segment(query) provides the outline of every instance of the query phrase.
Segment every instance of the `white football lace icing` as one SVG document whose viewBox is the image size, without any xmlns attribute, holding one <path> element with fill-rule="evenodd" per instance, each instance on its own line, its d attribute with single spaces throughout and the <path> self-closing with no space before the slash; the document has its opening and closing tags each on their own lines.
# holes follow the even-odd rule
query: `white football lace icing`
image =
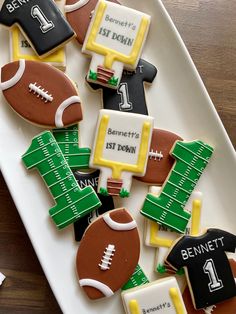
<svg viewBox="0 0 236 314">
<path fill-rule="evenodd" d="M 37 82 L 33 83 L 35 84 L 30 83 L 29 86 L 29 91 L 32 92 L 37 95 L 38 99 L 40 96 L 42 100 L 44 100 L 45 103 L 50 102 L 54 101 L 53 100 L 53 99 L 52 95 L 47 92 L 49 91 L 44 91 L 46 90 L 39 85 L 37 87 Z"/>
<path fill-rule="evenodd" d="M 24 59 L 20 59 L 19 62 L 19 67 L 16 73 L 12 78 L 7 81 L 0 83 L 0 88 L 1 90 L 5 90 L 10 88 L 17 84 L 21 79 L 24 73 L 25 69 L 25 61 Z"/>
<path fill-rule="evenodd" d="M 156 151 L 153 151 L 153 149 L 149 152 L 149 156 L 151 160 L 153 157 L 155 161 L 156 160 L 158 159 L 160 161 L 164 157 L 161 151 L 159 153 L 156 149 Z"/>
<path fill-rule="evenodd" d="M 63 113 L 66 108 L 75 103 L 80 103 L 81 101 L 79 97 L 80 96 L 71 96 L 60 104 L 60 105 L 57 109 L 55 116 L 55 124 L 57 128 L 61 128 L 65 126 L 64 125 L 62 119 Z"/>
<path fill-rule="evenodd" d="M 108 270 L 110 269 L 111 261 L 112 263 L 112 258 L 114 255 L 115 249 L 115 245 L 109 244 L 106 248 L 104 252 L 104 254 L 101 260 L 101 264 L 99 264 L 99 265 L 102 271 L 103 270 Z"/>
<path fill-rule="evenodd" d="M 71 12 L 72 12 L 81 8 L 87 4 L 90 0 L 79 0 L 79 1 L 73 4 L 69 5 L 65 5 L 65 11 L 66 13 Z"/>
<path fill-rule="evenodd" d="M 79 283 L 81 287 L 85 286 L 89 286 L 97 289 L 101 292 L 102 292 L 104 296 L 109 297 L 113 295 L 114 293 L 108 286 L 101 282 L 93 279 L 85 278 L 87 279 L 83 279 L 79 280 Z"/>
<path fill-rule="evenodd" d="M 135 221 L 134 220 L 128 223 L 121 223 L 115 222 L 110 216 L 108 212 L 107 214 L 103 215 L 103 218 L 106 223 L 110 228 L 114 230 L 121 231 L 131 230 L 137 227 L 137 225 Z"/>
</svg>

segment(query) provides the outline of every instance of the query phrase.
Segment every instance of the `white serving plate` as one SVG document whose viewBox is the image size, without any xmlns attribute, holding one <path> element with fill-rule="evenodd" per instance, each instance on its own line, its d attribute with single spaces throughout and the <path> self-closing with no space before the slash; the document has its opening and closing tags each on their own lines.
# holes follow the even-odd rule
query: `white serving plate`
<svg viewBox="0 0 236 314">
<path fill-rule="evenodd" d="M 146 60 L 154 64 L 159 70 L 158 76 L 151 87 L 146 88 L 147 99 L 149 114 L 155 117 L 155 126 L 175 132 L 187 140 L 201 139 L 215 147 L 215 151 L 210 163 L 196 188 L 204 193 L 203 217 L 210 226 L 218 226 L 236 234 L 234 199 L 236 178 L 235 155 L 232 145 L 193 63 L 177 31 L 165 9 L 160 1 L 123 0 L 122 3 L 149 14 L 153 17 L 150 31 L 143 55 Z M 2 172 L 20 215 L 48 280 L 62 310 L 66 314 L 81 313 L 85 314 L 98 313 L 124 313 L 119 292 L 112 298 L 95 302 L 90 302 L 78 285 L 75 267 L 75 258 L 78 246 L 74 239 L 72 226 L 58 232 L 48 216 L 48 209 L 53 205 L 53 201 L 37 171 L 27 172 L 21 162 L 21 156 L 29 146 L 31 138 L 43 130 L 29 124 L 15 114 L 0 94 L 0 164 Z M 75 41 L 67 45 L 67 55 L 68 61 L 67 72 L 71 78 L 77 82 L 82 100 L 83 100 L 84 121 L 80 123 L 81 146 L 92 146 L 93 132 L 101 104 L 99 94 L 90 91 L 84 81 L 90 59 L 81 54 L 79 47 Z M 147 192 L 147 186 L 134 180 L 130 198 L 126 199 L 115 199 L 116 207 L 126 206 L 135 217 L 142 233 L 143 217 L 138 213 Z M 153 267 L 155 250 L 142 246 L 140 264 L 152 281 L 158 276 L 152 271 Z M 0 28 L 0 43 L 5 47 L 1 51 L 0 65 L 9 62 L 8 33 L 5 29 Z"/>
</svg>

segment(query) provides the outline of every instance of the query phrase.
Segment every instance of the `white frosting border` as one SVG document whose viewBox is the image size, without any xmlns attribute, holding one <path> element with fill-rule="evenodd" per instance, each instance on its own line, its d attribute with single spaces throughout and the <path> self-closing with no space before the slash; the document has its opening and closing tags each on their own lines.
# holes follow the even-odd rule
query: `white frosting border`
<svg viewBox="0 0 236 314">
<path fill-rule="evenodd" d="M 79 280 L 79 283 L 81 287 L 85 286 L 89 286 L 97 289 L 103 293 L 106 297 L 109 297 L 113 295 L 114 293 L 108 286 L 101 282 L 93 279 L 86 278 L 84 279 Z"/>
<path fill-rule="evenodd" d="M 5 90 L 10 88 L 17 84 L 21 79 L 24 73 L 25 69 L 25 61 L 24 59 L 20 59 L 19 62 L 19 67 L 17 71 L 13 77 L 7 81 L 3 82 L 0 82 L 0 88 L 1 90 Z"/>
<path fill-rule="evenodd" d="M 110 216 L 108 212 L 107 214 L 103 215 L 103 218 L 106 223 L 110 228 L 114 230 L 121 231 L 131 230 L 137 227 L 137 225 L 135 221 L 134 220 L 128 223 L 121 223 L 115 222 Z"/>
<path fill-rule="evenodd" d="M 59 107 L 57 109 L 55 115 L 55 124 L 57 128 L 61 128 L 65 126 L 64 125 L 62 119 L 63 114 L 65 109 L 74 103 L 81 103 L 81 100 L 79 96 L 71 96 L 61 103 Z"/>
<path fill-rule="evenodd" d="M 81 8 L 87 4 L 90 0 L 79 0 L 79 1 L 73 4 L 69 5 L 65 5 L 65 13 L 67 13 L 75 11 Z"/>
</svg>

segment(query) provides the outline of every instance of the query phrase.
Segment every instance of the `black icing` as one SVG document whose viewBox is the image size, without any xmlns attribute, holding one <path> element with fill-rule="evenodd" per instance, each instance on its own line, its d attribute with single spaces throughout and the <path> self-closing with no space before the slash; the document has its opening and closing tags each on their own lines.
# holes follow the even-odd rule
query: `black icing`
<svg viewBox="0 0 236 314">
<path fill-rule="evenodd" d="M 92 221 L 93 220 L 100 215 L 101 215 L 110 210 L 114 209 L 114 204 L 112 196 L 104 196 L 100 194 L 98 194 L 98 196 L 102 204 L 98 209 L 87 215 L 81 218 L 77 221 L 74 224 L 74 228 L 75 240 L 79 242 L 81 239 L 86 229 Z M 89 185 L 93 187 L 97 193 L 97 189 L 100 170 L 97 170 L 90 173 L 85 173 L 77 171 L 78 172 L 74 172 L 74 175 L 80 187 L 83 188 Z"/>
<path fill-rule="evenodd" d="M 156 76 L 157 70 L 155 66 L 148 62 L 142 59 L 141 58 L 135 71 L 130 71 L 124 70 L 123 73 L 120 84 L 117 90 L 112 89 L 93 83 L 88 84 L 95 90 L 102 89 L 103 93 L 103 103 L 104 109 L 108 109 L 112 110 L 123 111 L 141 114 L 148 115 L 148 112 L 145 97 L 145 93 L 143 83 L 145 82 L 152 83 Z M 122 101 L 124 103 L 122 99 L 122 83 L 123 85 L 123 91 L 128 90 L 128 103 L 130 104 L 130 108 L 124 109 L 121 108 Z"/>
<path fill-rule="evenodd" d="M 227 256 L 225 252 L 235 252 L 236 244 L 236 236 L 220 229 L 208 229 L 206 233 L 198 237 L 184 236 L 174 245 L 167 257 L 166 261 L 175 268 L 179 269 L 184 266 L 186 267 L 195 302 L 196 309 L 199 309 L 207 307 L 223 301 L 229 298 L 236 296 L 236 286 L 233 274 Z M 209 266 L 213 270 L 213 275 L 209 270 Z"/>
</svg>

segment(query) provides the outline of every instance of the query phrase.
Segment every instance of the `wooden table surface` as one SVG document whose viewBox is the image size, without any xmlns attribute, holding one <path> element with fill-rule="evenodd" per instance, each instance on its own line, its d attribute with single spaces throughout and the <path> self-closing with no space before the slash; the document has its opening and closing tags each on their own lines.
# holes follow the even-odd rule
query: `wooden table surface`
<svg viewBox="0 0 236 314">
<path fill-rule="evenodd" d="M 236 0 L 162 0 L 179 31 L 196 65 L 234 146 L 236 147 L 236 36 Z M 0 173 L 0 203 L 1 208 L 0 231 L 0 270 L 8 277 L 0 289 L 0 314 L 50 314 L 57 314 L 61 311 L 53 295 L 39 263 L 36 255 L 15 207 L 3 178 Z"/>
</svg>

